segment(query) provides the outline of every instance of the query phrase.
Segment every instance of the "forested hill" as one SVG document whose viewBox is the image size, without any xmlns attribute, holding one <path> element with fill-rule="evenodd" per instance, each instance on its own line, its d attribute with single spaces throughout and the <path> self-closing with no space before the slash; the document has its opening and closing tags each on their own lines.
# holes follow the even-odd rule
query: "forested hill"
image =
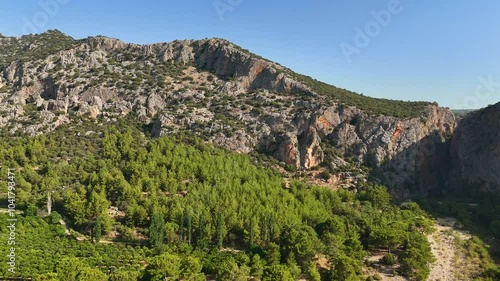
<svg viewBox="0 0 500 281">
<path fill-rule="evenodd" d="M 164 280 L 201 280 L 205 278 L 221 280 L 246 280 L 251 277 L 263 280 L 296 280 L 300 277 L 315 280 L 365 280 L 367 272 L 363 260 L 373 251 L 386 251 L 384 262 L 396 272 L 413 280 L 424 280 L 429 271 L 428 264 L 433 260 L 425 234 L 431 231 L 432 220 L 414 202 L 399 208 L 393 205 L 385 187 L 364 183 L 356 187 L 357 193 L 341 189 L 336 191 L 295 180 L 287 181 L 275 170 L 263 168 L 256 159 L 215 148 L 192 136 L 152 138 L 142 135 L 140 123 L 131 116 L 104 127 L 85 119 L 78 125 L 65 125 L 48 134 L 30 138 L 2 138 L 0 151 L 1 173 L 6 175 L 9 168 L 15 175 L 16 207 L 25 214 L 18 214 L 16 258 L 19 268 L 16 274 L 8 273 L 8 263 L 0 263 L 0 276 L 34 277 L 38 280 Z M 0 231 L 2 239 L 7 239 L 9 232 L 4 226 Z M 51 194 L 51 215 L 47 214 L 47 198 Z M 7 191 L 7 181 L 1 181 L 1 188 Z M 2 243 L 2 252 L 8 252 L 8 244 Z M 486 255 L 485 266 L 489 263 Z"/>
<path fill-rule="evenodd" d="M 17 205 L 27 216 L 19 222 L 17 261 L 23 265 L 18 274 L 25 277 L 41 275 L 52 280 L 104 280 L 109 275 L 112 281 L 129 275 L 126 280 L 136 280 L 131 276 L 143 276 L 144 280 L 157 280 L 161 277 L 198 279 L 212 275 L 221 280 L 238 280 L 250 275 L 270 280 L 276 276 L 290 280 L 297 278 L 302 271 L 315 277 L 319 273 L 313 258 L 320 253 L 336 264 L 330 272 L 321 269 L 334 280 L 361 275 L 361 262 L 367 250 L 383 247 L 399 249 L 401 260 L 408 268 L 404 274 L 425 276 L 430 258 L 428 245 L 423 235 L 429 224 L 415 204 L 403 211 L 390 205 L 388 193 L 381 187 L 368 187 L 359 195 L 349 192 L 335 192 L 293 181 L 288 189 L 278 173 L 253 166 L 247 156 L 223 152 L 190 137 L 150 139 L 142 136 L 138 130 L 128 125 L 129 119 L 101 130 L 96 126 L 64 126 L 50 134 L 28 139 L 5 139 L 2 143 L 2 175 L 9 166 L 15 171 Z M 36 217 L 44 210 L 49 192 L 52 196 L 53 212 L 44 220 Z M 89 242 L 115 237 L 121 243 L 104 245 Z M 68 226 L 77 231 L 68 237 L 59 222 L 62 216 Z M 410 251 L 421 251 L 421 259 L 404 255 Z M 88 241 L 76 241 L 70 236 L 87 237 Z M 2 263 L 2 275 L 7 276 L 7 265 Z M 140 247 L 126 247 L 122 244 L 144 245 Z M 2 227 L 2 238 L 9 234 Z M 395 237 L 386 239 L 388 232 Z"/>
<path fill-rule="evenodd" d="M 33 136 L 52 131 L 63 124 L 73 123 L 81 116 L 87 116 L 103 124 L 131 113 L 136 114 L 144 125 L 149 126 L 153 136 L 162 136 L 187 131 L 218 146 L 234 151 L 248 153 L 259 152 L 273 157 L 291 169 L 325 169 L 330 173 L 339 168 L 336 159 L 348 159 L 373 169 L 375 175 L 398 194 L 405 195 L 440 188 L 443 182 L 443 166 L 426 153 L 426 147 L 431 146 L 441 149 L 443 142 L 452 132 L 455 126 L 454 115 L 448 110 L 427 102 L 409 102 L 372 98 L 326 84 L 265 59 L 223 39 L 185 40 L 147 45 L 128 44 L 117 39 L 99 36 L 76 40 L 56 30 L 52 30 L 42 34 L 0 38 L 0 127 L 7 129 L 9 134 L 26 134 Z M 426 182 L 419 180 L 418 175 L 424 175 Z"/>
</svg>

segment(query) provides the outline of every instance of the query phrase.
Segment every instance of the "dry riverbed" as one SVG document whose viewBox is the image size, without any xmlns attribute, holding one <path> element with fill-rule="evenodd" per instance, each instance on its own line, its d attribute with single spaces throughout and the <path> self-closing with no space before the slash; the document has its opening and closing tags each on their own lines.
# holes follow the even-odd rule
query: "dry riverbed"
<svg viewBox="0 0 500 281">
<path fill-rule="evenodd" d="M 427 281 L 465 281 L 472 280 L 471 273 L 475 272 L 474 266 L 467 260 L 467 256 L 460 244 L 464 240 L 470 239 L 471 235 L 455 228 L 457 223 L 455 219 L 451 218 L 439 218 L 434 226 L 436 231 L 428 235 L 428 240 L 431 246 L 432 252 L 435 258 L 435 262 L 430 265 L 430 274 Z M 378 274 L 384 281 L 403 281 L 408 279 L 392 274 L 397 267 L 388 267 L 377 262 L 384 256 L 385 252 L 375 252 L 366 260 L 371 265 L 364 268 L 365 274 L 370 275 Z"/>
</svg>

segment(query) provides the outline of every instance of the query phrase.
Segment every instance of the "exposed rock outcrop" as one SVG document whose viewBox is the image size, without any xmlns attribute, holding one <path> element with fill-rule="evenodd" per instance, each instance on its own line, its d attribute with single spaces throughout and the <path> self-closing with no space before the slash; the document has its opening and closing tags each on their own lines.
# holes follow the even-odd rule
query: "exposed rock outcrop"
<svg viewBox="0 0 500 281">
<path fill-rule="evenodd" d="M 295 167 L 300 167 L 301 160 L 299 148 L 299 144 L 297 136 L 291 133 L 287 133 L 283 138 L 277 145 L 277 153 L 275 153 L 275 156 L 286 164 L 291 165 Z"/>
<path fill-rule="evenodd" d="M 488 192 L 496 191 L 500 191 L 500 102 L 484 109 L 469 114 L 460 121 L 451 143 L 451 160 L 452 166 L 450 174 L 450 188 L 473 188 Z"/>
<path fill-rule="evenodd" d="M 410 187 L 423 192 L 440 185 L 446 178 L 446 165 L 436 164 L 436 160 L 447 147 L 446 140 L 455 128 L 455 118 L 449 110 L 428 103 L 419 117 L 401 118 L 375 114 L 358 107 L 345 105 L 338 97 L 315 91 L 296 74 L 278 64 L 252 54 L 223 39 L 188 40 L 148 45 L 128 44 L 116 39 L 99 36 L 79 41 L 73 47 L 59 51 L 44 58 L 24 62 L 14 61 L 3 68 L 0 83 L 10 85 L 13 93 L 1 98 L 13 105 L 5 108 L 7 117 L 18 116 L 17 121 L 27 121 L 31 117 L 23 114 L 23 105 L 32 104 L 39 110 L 61 114 L 58 118 L 46 113 L 39 117 L 39 124 L 33 124 L 25 131 L 32 135 L 43 132 L 44 128 L 52 129 L 69 120 L 71 114 L 97 119 L 134 113 L 145 123 L 153 122 L 152 131 L 153 136 L 169 135 L 184 130 L 189 130 L 216 144 L 237 152 L 247 153 L 257 150 L 274 156 L 280 161 L 300 169 L 311 169 L 323 164 L 333 166 L 323 160 L 347 156 L 376 170 L 380 179 L 393 188 Z M 333 147 L 342 155 L 328 156 L 324 146 Z M 7 120 L 1 119 L 0 124 L 8 124 Z M 351 98 L 354 93 L 343 93 Z M 22 128 L 13 126 L 12 131 Z"/>
</svg>

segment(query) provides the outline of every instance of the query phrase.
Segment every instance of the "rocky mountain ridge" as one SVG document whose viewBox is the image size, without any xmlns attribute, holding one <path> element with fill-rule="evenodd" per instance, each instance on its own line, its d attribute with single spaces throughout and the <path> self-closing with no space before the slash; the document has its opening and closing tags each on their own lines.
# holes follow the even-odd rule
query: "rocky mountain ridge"
<svg viewBox="0 0 500 281">
<path fill-rule="evenodd" d="M 104 124 L 108 120 L 133 113 L 145 124 L 151 124 L 151 133 L 156 136 L 170 135 L 180 131 L 190 131 L 215 144 L 231 150 L 246 153 L 257 151 L 271 155 L 288 167 L 309 170 L 321 166 L 330 170 L 338 169 L 339 157 L 373 168 L 376 176 L 389 186 L 402 192 L 425 193 L 446 183 L 448 171 L 447 159 L 448 142 L 457 124 L 452 112 L 435 104 L 384 100 L 367 97 L 328 85 L 296 73 L 278 64 L 259 57 L 223 39 L 187 40 L 147 45 L 132 44 L 101 36 L 75 40 L 57 31 L 50 32 L 25 39 L 0 38 L 0 45 L 15 46 L 16 39 L 25 46 L 8 52 L 4 47 L 0 64 L 0 127 L 12 134 L 24 133 L 34 135 L 50 131 L 65 123 L 77 122 L 82 118 L 91 118 Z M 40 42 L 51 42 L 50 49 Z"/>
</svg>

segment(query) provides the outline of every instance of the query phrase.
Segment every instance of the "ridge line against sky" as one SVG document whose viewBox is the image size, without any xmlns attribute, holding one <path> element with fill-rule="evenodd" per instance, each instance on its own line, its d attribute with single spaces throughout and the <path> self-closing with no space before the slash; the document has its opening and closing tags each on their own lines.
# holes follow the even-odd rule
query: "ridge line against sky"
<svg viewBox="0 0 500 281">
<path fill-rule="evenodd" d="M 437 101 L 440 105 L 453 108 L 479 108 L 500 101 L 500 37 L 496 35 L 500 29 L 500 1 L 484 0 L 480 4 L 464 0 L 450 2 L 425 0 L 321 1 L 314 3 L 278 0 L 268 3 L 264 1 L 236 0 L 135 1 L 127 0 L 120 1 L 34 0 L 30 1 L 5 1 L 0 8 L 0 33 L 10 36 L 43 32 L 49 29 L 57 29 L 75 38 L 101 35 L 117 38 L 123 41 L 141 44 L 173 41 L 177 39 L 199 39 L 215 37 L 224 38 L 252 52 L 279 63 L 295 71 L 342 88 L 375 97 L 403 100 L 416 100 Z"/>
</svg>

